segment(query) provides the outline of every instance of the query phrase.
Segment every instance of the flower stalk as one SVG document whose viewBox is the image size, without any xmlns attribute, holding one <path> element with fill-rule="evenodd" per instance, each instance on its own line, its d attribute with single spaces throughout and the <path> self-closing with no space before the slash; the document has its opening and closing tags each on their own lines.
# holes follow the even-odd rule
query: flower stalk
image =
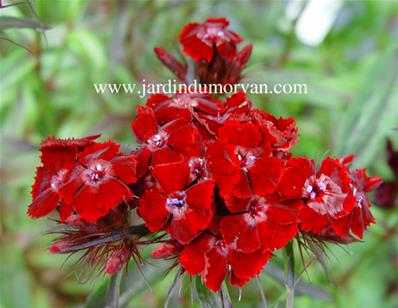
<svg viewBox="0 0 398 308">
<path fill-rule="evenodd" d="M 293 241 L 290 241 L 287 245 L 285 249 L 286 251 L 287 260 L 286 267 L 286 281 L 285 283 L 287 291 L 286 308 L 293 308 L 294 306 L 295 288 L 295 263 L 294 256 Z"/>
</svg>

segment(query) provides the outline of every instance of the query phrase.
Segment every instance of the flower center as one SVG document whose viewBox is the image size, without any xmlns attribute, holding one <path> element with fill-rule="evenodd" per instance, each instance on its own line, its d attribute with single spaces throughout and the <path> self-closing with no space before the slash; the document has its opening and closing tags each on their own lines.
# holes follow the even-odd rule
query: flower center
<svg viewBox="0 0 398 308">
<path fill-rule="evenodd" d="M 316 178 L 318 179 L 313 179 L 307 183 L 305 190 L 306 193 L 310 199 L 314 199 L 326 192 L 327 188 L 327 182 L 326 184 L 327 178 Z"/>
<path fill-rule="evenodd" d="M 205 176 L 205 171 L 204 160 L 201 158 L 192 158 L 189 163 L 190 171 L 191 174 L 193 179 L 199 179 Z"/>
<path fill-rule="evenodd" d="M 266 212 L 268 208 L 268 205 L 267 205 L 264 197 L 258 196 L 253 196 L 249 204 L 247 215 L 248 219 L 248 222 L 252 224 L 256 223 L 257 221 L 261 221 L 266 220 L 267 217 Z"/>
<path fill-rule="evenodd" d="M 236 156 L 240 164 L 241 170 L 242 168 L 245 172 L 246 171 L 251 167 L 252 167 L 254 163 L 256 158 L 253 154 L 253 153 L 242 148 L 238 147 L 235 151 Z"/>
<path fill-rule="evenodd" d="M 147 143 L 153 147 L 156 148 L 161 148 L 165 145 L 167 140 L 167 136 L 166 133 L 162 132 L 159 132 L 159 133 L 153 136 L 147 140 Z"/>
<path fill-rule="evenodd" d="M 108 171 L 108 167 L 104 164 L 101 162 L 97 161 L 89 167 L 88 172 L 88 179 L 92 184 L 96 184 L 102 180 L 106 175 Z"/>
<path fill-rule="evenodd" d="M 184 191 L 180 191 L 182 192 L 177 192 L 170 194 L 166 201 L 167 206 L 171 207 L 172 208 L 179 208 L 183 207 L 186 203 L 185 199 L 186 195 Z"/>
</svg>

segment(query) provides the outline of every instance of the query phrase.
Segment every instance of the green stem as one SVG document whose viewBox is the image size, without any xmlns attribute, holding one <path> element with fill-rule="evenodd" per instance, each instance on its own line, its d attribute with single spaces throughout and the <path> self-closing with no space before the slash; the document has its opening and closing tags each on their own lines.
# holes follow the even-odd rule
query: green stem
<svg viewBox="0 0 398 308">
<path fill-rule="evenodd" d="M 294 256 L 293 241 L 289 242 L 285 249 L 286 249 L 287 260 L 286 279 L 285 286 L 286 284 L 287 293 L 286 308 L 294 308 L 295 285 L 295 267 Z"/>
<path fill-rule="evenodd" d="M 122 274 L 123 271 L 118 271 L 118 272 L 112 275 L 109 282 L 107 297 L 107 306 L 110 308 L 118 308 L 119 300 L 120 286 L 121 282 Z"/>
</svg>

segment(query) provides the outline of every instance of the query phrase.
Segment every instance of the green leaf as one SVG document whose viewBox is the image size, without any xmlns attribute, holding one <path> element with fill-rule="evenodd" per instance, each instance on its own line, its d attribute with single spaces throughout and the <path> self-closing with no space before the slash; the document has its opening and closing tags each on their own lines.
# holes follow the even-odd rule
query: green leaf
<svg viewBox="0 0 398 308">
<path fill-rule="evenodd" d="M 357 154 L 356 165 L 365 165 L 369 163 L 376 154 L 384 139 L 387 134 L 392 132 L 394 128 L 398 126 L 398 109 L 397 105 L 398 97 L 398 48 L 394 48 L 384 53 L 370 70 L 367 75 L 365 80 L 341 122 L 336 126 L 341 127 L 336 143 L 336 148 L 335 153 L 340 156 L 351 153 Z"/>
<path fill-rule="evenodd" d="M 100 40 L 93 33 L 86 30 L 79 29 L 70 33 L 68 37 L 68 41 L 73 51 L 80 56 L 86 61 L 91 64 L 93 68 L 101 69 L 105 66 L 106 60 L 106 55 L 103 44 L 101 44 Z"/>
</svg>

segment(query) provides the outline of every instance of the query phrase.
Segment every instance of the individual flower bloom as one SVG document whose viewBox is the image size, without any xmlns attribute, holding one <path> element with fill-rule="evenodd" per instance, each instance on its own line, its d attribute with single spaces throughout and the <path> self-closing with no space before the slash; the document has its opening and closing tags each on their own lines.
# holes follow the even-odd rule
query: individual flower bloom
<svg viewBox="0 0 398 308">
<path fill-rule="evenodd" d="M 160 244 L 158 247 L 153 250 L 151 254 L 152 258 L 157 259 L 164 259 L 166 260 L 172 258 L 176 256 L 180 253 L 184 246 L 183 246 L 177 241 L 173 240 L 169 240 Z"/>
<path fill-rule="evenodd" d="M 269 146 L 257 126 L 251 123 L 241 123 L 237 121 L 228 121 L 219 130 L 219 140 L 209 145 L 206 154 L 211 175 L 215 180 L 220 190 L 220 194 L 224 197 L 232 194 L 237 197 L 244 198 L 250 197 L 253 193 L 261 195 L 267 193 L 272 193 L 275 189 L 278 182 L 283 162 L 279 158 L 273 157 L 269 157 Z"/>
<path fill-rule="evenodd" d="M 221 237 L 207 233 L 203 233 L 187 245 L 181 253 L 179 260 L 182 267 L 191 275 L 199 275 L 204 285 L 212 291 L 219 291 L 222 283 L 228 274 L 231 285 L 242 286 L 249 280 L 257 276 L 261 271 L 271 256 L 270 252 L 258 250 L 251 253 L 244 253 L 237 251 L 233 244 L 228 245 Z"/>
<path fill-rule="evenodd" d="M 186 26 L 185 27 L 179 37 L 185 53 L 198 62 L 202 60 L 209 62 L 211 61 L 214 55 L 215 51 L 225 58 L 230 59 L 236 55 L 237 49 L 237 44 L 244 40 L 237 34 L 227 29 L 229 21 L 224 18 L 209 18 L 203 23 L 191 23 Z"/>
<path fill-rule="evenodd" d="M 263 133 L 267 135 L 272 141 L 270 142 L 272 147 L 275 151 L 287 151 L 291 149 L 297 143 L 298 137 L 298 130 L 295 123 L 294 119 L 290 118 L 276 118 L 272 115 L 264 111 L 257 109 L 252 109 L 251 113 L 253 120 L 261 126 Z"/>
<path fill-rule="evenodd" d="M 382 180 L 380 176 L 372 177 L 368 177 L 366 174 L 366 169 L 359 169 L 350 173 L 352 181 L 351 185 L 352 193 L 355 199 L 354 207 L 350 214 L 340 219 L 334 223 L 334 230 L 338 235 L 345 236 L 350 231 L 360 239 L 363 237 L 363 233 L 369 225 L 375 223 L 375 219 L 370 210 L 371 205 L 367 195 L 367 193 L 373 191 L 381 184 Z"/>
<path fill-rule="evenodd" d="M 307 231 L 323 235 L 327 233 L 334 232 L 341 236 L 345 235 L 338 221 L 350 213 L 355 205 L 355 197 L 353 196 L 351 187 L 352 181 L 350 177 L 349 171 L 344 161 L 327 157 L 322 163 L 318 171 L 316 171 L 313 161 L 306 158 L 298 157 L 289 159 L 283 170 L 277 191 L 285 198 L 292 199 L 302 198 L 305 203 L 299 211 L 300 227 L 301 231 Z"/>
<path fill-rule="evenodd" d="M 337 159 L 326 158 L 322 163 L 320 168 L 316 175 L 312 176 L 305 181 L 303 189 L 303 196 L 307 202 L 302 208 L 299 214 L 301 222 L 300 226 L 302 230 L 311 231 L 316 233 L 323 234 L 331 229 L 340 236 L 346 235 L 341 228 L 339 221 L 351 212 L 355 204 L 355 199 L 351 192 L 351 181 L 348 168 Z"/>
<path fill-rule="evenodd" d="M 145 222 L 148 228 L 153 232 L 160 231 L 165 229 L 172 239 L 178 240 L 180 243 L 185 244 L 194 238 L 200 232 L 205 229 L 212 219 L 213 211 L 213 196 L 214 184 L 212 180 L 207 180 L 191 185 L 190 178 L 190 169 L 187 162 L 172 163 L 159 165 L 154 166 L 153 174 L 160 185 L 152 190 L 146 191 L 139 201 L 138 212 Z"/>
<path fill-rule="evenodd" d="M 218 130 L 223 126 L 226 121 L 231 120 L 235 120 L 241 122 L 247 122 L 251 120 L 249 113 L 252 104 L 246 97 L 245 92 L 239 91 L 226 99 L 225 103 L 219 105 L 218 110 L 214 108 L 212 112 L 209 108 L 206 112 L 201 112 L 196 114 L 195 120 L 200 125 L 197 125 L 201 132 L 203 138 L 209 141 L 214 141 L 218 135 Z"/>
<path fill-rule="evenodd" d="M 68 172 L 74 167 L 77 162 L 77 155 L 88 146 L 94 143 L 94 140 L 100 136 L 94 136 L 78 139 L 57 139 L 53 137 L 49 137 L 43 141 L 40 149 L 42 166 L 37 167 L 35 181 L 32 187 L 32 202 L 28 209 L 28 215 L 33 218 L 38 218 L 47 215 L 56 209 L 59 204 L 61 220 L 65 219 L 65 210 L 72 207 L 61 199 L 60 191 L 67 179 Z"/>
<path fill-rule="evenodd" d="M 159 47 L 154 47 L 154 51 L 158 58 L 163 64 L 165 66 L 178 77 L 180 81 L 185 81 L 187 70 L 187 65 L 185 64 L 180 63 L 176 58 L 169 53 L 163 49 Z"/>
<path fill-rule="evenodd" d="M 122 202 L 127 201 L 132 198 L 132 192 L 128 185 L 136 182 L 136 159 L 134 155 L 124 155 L 119 152 L 119 145 L 109 140 L 108 142 L 100 143 L 89 146 L 84 151 L 79 154 L 79 163 L 71 170 L 68 183 L 61 190 L 62 195 L 68 203 L 74 205 L 74 210 L 78 213 L 80 217 L 94 223 L 100 218 L 104 216 L 112 209 Z"/>
<path fill-rule="evenodd" d="M 146 159 L 154 165 L 164 163 L 179 161 L 185 158 L 196 156 L 201 156 L 202 152 L 202 147 L 200 143 L 200 136 L 198 130 L 191 124 L 184 119 L 177 119 L 162 126 L 158 125 L 153 109 L 146 106 L 137 106 L 137 119 L 130 124 L 138 140 L 145 149 L 144 152 Z"/>
<path fill-rule="evenodd" d="M 177 119 L 185 119 L 187 122 L 198 118 L 202 114 L 218 115 L 222 107 L 222 103 L 206 94 L 196 93 L 180 93 L 170 97 L 163 94 L 154 94 L 148 99 L 146 105 L 153 109 L 158 125 L 164 125 Z"/>
<path fill-rule="evenodd" d="M 250 57 L 252 50 L 252 44 L 246 46 L 233 57 L 229 58 L 225 58 L 218 53 L 215 53 L 211 62 L 203 61 L 197 62 L 195 67 L 197 76 L 201 84 L 222 84 L 220 85 L 234 84 L 238 83 L 242 78 L 242 72 L 246 65 Z M 222 93 L 223 88 L 220 88 L 219 92 Z"/>
<path fill-rule="evenodd" d="M 301 200 L 284 201 L 272 196 L 264 196 L 254 195 L 246 199 L 233 198 L 227 199 L 226 205 L 233 215 L 227 215 L 221 218 L 220 226 L 221 232 L 226 243 L 229 244 L 235 243 L 237 251 L 245 253 L 251 253 L 259 249 L 271 251 L 284 247 L 291 239 L 295 237 L 298 231 L 298 219 L 297 210 L 302 204 Z"/>
</svg>

